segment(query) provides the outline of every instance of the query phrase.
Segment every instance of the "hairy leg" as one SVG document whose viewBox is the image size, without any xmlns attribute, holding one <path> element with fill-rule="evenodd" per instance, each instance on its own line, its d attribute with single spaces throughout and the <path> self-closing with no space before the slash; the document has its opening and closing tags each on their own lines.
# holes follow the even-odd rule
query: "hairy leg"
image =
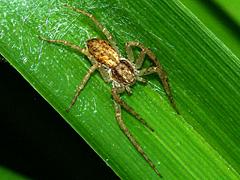
<svg viewBox="0 0 240 180">
<path fill-rule="evenodd" d="M 136 117 L 136 119 L 140 122 L 147 128 L 152 131 L 154 131 L 152 127 L 150 127 L 144 119 L 132 108 L 127 104 L 120 98 L 119 93 L 117 89 L 118 88 L 113 88 L 112 90 L 112 94 L 113 98 L 115 101 L 116 102 L 121 105 L 124 109 L 135 117 Z"/>
<path fill-rule="evenodd" d="M 148 156 L 146 154 L 140 145 L 130 132 L 126 125 L 125 124 L 121 116 L 121 107 L 119 103 L 115 101 L 114 102 L 115 114 L 117 122 L 119 126 L 122 131 L 127 137 L 134 147 L 141 155 L 151 167 L 156 173 L 158 176 L 162 177 L 158 170 L 157 170 L 155 166 Z"/>
<path fill-rule="evenodd" d="M 145 49 L 147 49 L 143 47 L 143 45 L 138 42 L 127 42 L 125 45 L 127 56 L 130 61 L 133 62 L 135 61 L 135 64 L 137 69 L 141 68 L 145 57 L 146 52 Z M 141 51 L 137 59 L 135 60 L 133 52 L 133 47 L 136 47 L 141 48 Z"/>
<path fill-rule="evenodd" d="M 168 80 L 168 78 L 165 72 L 166 71 L 164 71 L 158 67 L 148 67 L 150 68 L 145 68 L 141 70 L 140 69 L 139 76 L 141 76 L 148 75 L 153 73 L 157 73 L 159 77 L 160 78 L 164 88 L 166 94 L 171 105 L 178 115 L 179 113 L 180 115 L 178 108 L 177 110 L 176 104 L 173 98 L 170 87 Z"/>
<path fill-rule="evenodd" d="M 117 52 L 119 52 L 118 48 L 117 47 L 116 43 L 113 39 L 113 37 L 109 31 L 96 19 L 93 15 L 83 10 L 67 5 L 64 5 L 68 8 L 73 10 L 86 16 L 90 18 L 102 32 L 106 37 L 110 43 Z"/>
<path fill-rule="evenodd" d="M 171 105 L 178 114 L 180 113 L 176 107 L 176 104 L 173 98 L 169 83 L 167 74 L 164 70 L 162 66 L 159 61 L 156 57 L 154 53 L 149 49 L 145 47 L 144 46 L 144 45 L 138 42 L 128 42 L 126 46 L 128 47 L 128 49 L 132 49 L 132 47 L 137 47 L 141 49 L 142 50 L 138 58 L 136 59 L 135 64 L 137 69 L 140 69 L 142 66 L 144 59 L 145 55 L 147 55 L 152 62 L 153 62 L 154 66 L 140 70 L 139 76 L 142 76 L 154 73 L 157 73 L 161 81 L 164 88 L 166 94 Z M 131 50 L 127 50 L 129 51 Z"/>
<path fill-rule="evenodd" d="M 131 62 L 133 63 L 135 59 L 134 60 L 134 56 L 132 48 L 127 42 L 125 45 L 125 47 L 127 55 L 127 59 Z"/>
<path fill-rule="evenodd" d="M 89 54 L 87 50 L 87 49 L 79 47 L 80 46 L 75 45 L 70 42 L 63 40 L 55 40 L 47 39 L 41 36 L 39 36 L 39 38 L 50 43 L 62 44 L 68 47 L 70 47 L 70 48 L 82 53 L 82 54 L 86 55 L 91 62 L 92 64 L 96 64 L 97 63 L 96 60 L 92 59 L 92 58 Z M 109 83 L 110 81 L 108 73 L 103 67 L 99 67 L 98 69 L 102 77 L 106 83 Z"/>
<path fill-rule="evenodd" d="M 80 83 L 74 96 L 69 107 L 66 111 L 69 112 L 72 107 L 75 103 L 77 99 L 80 94 L 80 93 L 83 89 L 90 78 L 90 77 L 97 68 L 99 68 L 99 64 L 94 64 L 94 65 L 90 67 L 87 73 L 84 77 L 82 81 Z"/>
<path fill-rule="evenodd" d="M 63 40 L 55 40 L 44 38 L 46 37 L 39 36 L 39 38 L 50 43 L 62 44 L 68 47 L 70 47 L 70 48 L 82 53 L 83 54 L 87 56 L 88 56 L 88 51 L 84 48 L 82 48 L 70 42 Z"/>
<path fill-rule="evenodd" d="M 104 66 L 103 68 L 102 66 L 98 68 L 98 70 L 100 73 L 103 79 L 106 83 L 110 83 L 111 81 L 111 79 L 110 79 L 108 71 L 105 69 L 104 70 Z"/>
</svg>

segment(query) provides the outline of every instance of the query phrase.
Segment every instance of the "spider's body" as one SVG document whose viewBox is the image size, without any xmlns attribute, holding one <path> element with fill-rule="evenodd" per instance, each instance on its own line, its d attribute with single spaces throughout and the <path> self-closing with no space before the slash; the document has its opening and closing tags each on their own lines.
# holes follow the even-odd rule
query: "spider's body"
<svg viewBox="0 0 240 180">
<path fill-rule="evenodd" d="M 67 111 L 69 111 L 75 103 L 80 93 L 84 88 L 92 73 L 98 69 L 105 82 L 112 83 L 112 89 L 111 93 L 114 100 L 114 104 L 116 119 L 119 126 L 135 148 L 142 156 L 156 173 L 161 177 L 160 173 L 150 159 L 143 150 L 139 143 L 135 139 L 126 126 L 122 118 L 121 113 L 121 107 L 123 108 L 131 114 L 141 123 L 146 127 L 152 131 L 154 131 L 138 113 L 132 108 L 122 100 L 119 94 L 126 91 L 131 94 L 130 86 L 134 85 L 136 81 L 147 82 L 141 77 L 149 74 L 156 73 L 161 81 L 167 96 L 170 102 L 174 109 L 178 112 L 176 108 L 175 103 L 172 96 L 167 76 L 163 68 L 150 49 L 144 47 L 144 45 L 138 42 L 130 42 L 126 43 L 126 48 L 127 58 L 123 58 L 120 54 L 116 45 L 116 43 L 113 39 L 111 33 L 101 24 L 97 20 L 93 15 L 86 12 L 82 10 L 72 7 L 65 5 L 69 8 L 86 16 L 90 18 L 103 33 L 106 36 L 107 40 L 103 40 L 95 38 L 88 40 L 87 43 L 86 48 L 82 48 L 67 41 L 63 40 L 51 40 L 41 37 L 40 38 L 51 43 L 59 43 L 69 47 L 78 51 L 87 56 L 90 61 L 91 61 L 92 65 L 78 87 L 74 97 Z M 146 68 L 142 68 L 143 62 L 146 54 L 152 62 L 152 66 Z M 138 58 L 135 61 L 132 48 L 134 47 L 141 49 L 141 51 Z"/>
<path fill-rule="evenodd" d="M 104 67 L 108 72 L 110 80 L 113 84 L 113 86 L 121 87 L 128 86 L 128 87 L 134 83 L 136 79 L 136 72 L 134 65 L 128 60 L 124 58 L 121 58 L 117 51 L 105 40 L 98 39 L 94 38 L 87 41 L 87 48 L 89 53 L 95 61 L 100 63 L 100 65 Z"/>
</svg>

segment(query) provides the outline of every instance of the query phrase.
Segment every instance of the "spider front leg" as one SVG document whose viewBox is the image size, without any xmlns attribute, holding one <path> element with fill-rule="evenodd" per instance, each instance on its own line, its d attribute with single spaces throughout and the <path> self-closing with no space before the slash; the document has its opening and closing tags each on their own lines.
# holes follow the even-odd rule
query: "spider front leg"
<svg viewBox="0 0 240 180">
<path fill-rule="evenodd" d="M 118 102 L 118 98 L 114 98 L 114 102 L 115 114 L 116 119 L 119 126 L 122 131 L 127 137 L 136 150 L 138 151 L 145 160 L 156 173 L 158 176 L 162 177 L 158 170 L 157 170 L 155 166 L 148 156 L 146 154 L 143 149 L 134 137 L 130 132 L 126 125 L 125 124 L 122 118 L 121 113 L 121 106 L 123 105 Z M 114 88 L 113 91 L 115 91 Z M 117 96 L 115 95 L 114 95 L 112 96 Z"/>
<path fill-rule="evenodd" d="M 91 14 L 83 10 L 70 6 L 66 4 L 65 7 L 66 7 L 72 10 L 82 14 L 90 18 L 95 24 L 102 32 L 106 37 L 114 49 L 119 53 L 119 51 L 115 41 L 114 40 L 112 35 L 98 20 Z"/>
<path fill-rule="evenodd" d="M 77 51 L 87 56 L 88 56 L 88 51 L 84 48 L 82 48 L 70 42 L 65 40 L 61 40 L 55 39 L 54 40 L 45 38 L 46 37 L 39 36 L 40 39 L 46 41 L 50 43 L 61 44 Z"/>
<path fill-rule="evenodd" d="M 140 69 L 139 76 L 143 76 L 148 75 L 153 73 L 157 73 L 159 77 L 160 78 L 164 88 L 166 95 L 167 93 L 168 100 L 169 100 L 172 107 L 173 107 L 177 114 L 180 114 L 177 108 L 171 92 L 170 86 L 169 85 L 168 78 L 164 70 L 159 68 L 160 67 L 148 67 L 150 68 L 145 68 L 141 70 Z"/>
<path fill-rule="evenodd" d="M 136 59 L 135 64 L 137 69 L 139 69 L 142 67 L 144 60 L 145 55 L 147 55 L 152 62 L 153 62 L 154 66 L 140 70 L 140 72 L 138 75 L 138 77 L 154 73 L 157 73 L 162 83 L 165 92 L 171 105 L 177 113 L 178 115 L 179 113 L 179 112 L 176 106 L 176 104 L 173 98 L 173 97 L 168 80 L 168 78 L 167 74 L 164 70 L 158 59 L 156 57 L 154 53 L 149 49 L 145 47 L 144 46 L 144 45 L 138 42 L 128 42 L 126 45 L 126 49 L 128 56 L 128 58 L 134 58 L 133 54 L 132 47 L 137 47 L 141 49 L 141 51 L 139 57 Z"/>
<path fill-rule="evenodd" d="M 136 68 L 137 69 L 141 68 L 142 64 L 143 63 L 146 52 L 144 48 L 141 48 L 142 50 L 139 55 L 136 61 L 135 60 L 132 47 L 135 46 L 135 47 L 139 47 L 141 44 L 138 42 L 129 42 L 125 44 L 126 53 L 127 53 L 128 60 L 135 64 Z"/>
</svg>

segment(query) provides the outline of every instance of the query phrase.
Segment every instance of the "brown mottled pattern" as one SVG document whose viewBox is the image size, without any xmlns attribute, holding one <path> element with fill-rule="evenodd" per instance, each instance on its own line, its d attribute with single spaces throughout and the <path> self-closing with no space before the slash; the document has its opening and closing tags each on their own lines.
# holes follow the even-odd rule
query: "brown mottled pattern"
<svg viewBox="0 0 240 180">
<path fill-rule="evenodd" d="M 107 41 L 98 39 L 90 39 L 87 43 L 89 53 L 95 58 L 95 60 L 111 68 L 115 67 L 120 63 L 119 59 L 119 55 L 117 53 Z"/>
<path fill-rule="evenodd" d="M 126 84 L 130 84 L 134 82 L 135 81 L 135 77 L 134 70 L 131 65 L 127 61 L 121 60 L 121 61 L 113 70 L 112 68 L 113 77 L 116 81 Z"/>
</svg>

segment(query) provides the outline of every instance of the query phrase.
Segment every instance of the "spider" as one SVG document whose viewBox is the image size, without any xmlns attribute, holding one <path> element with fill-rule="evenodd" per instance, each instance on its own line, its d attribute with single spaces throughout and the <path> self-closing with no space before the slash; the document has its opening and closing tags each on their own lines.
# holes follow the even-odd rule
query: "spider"
<svg viewBox="0 0 240 180">
<path fill-rule="evenodd" d="M 121 108 L 122 108 L 132 115 L 141 123 L 152 132 L 154 131 L 140 115 L 131 107 L 121 99 L 120 94 L 126 92 L 130 95 L 131 93 L 131 87 L 138 81 L 145 83 L 147 82 L 142 76 L 148 75 L 154 73 L 158 75 L 163 86 L 170 103 L 177 113 L 178 113 L 170 88 L 167 75 L 163 68 L 152 51 L 139 42 L 128 42 L 125 46 L 126 48 L 127 58 L 122 57 L 119 51 L 116 43 L 113 39 L 113 37 L 109 31 L 91 14 L 87 12 L 68 5 L 64 5 L 68 8 L 84 15 L 90 18 L 106 37 L 106 40 L 95 38 L 87 40 L 86 47 L 83 48 L 64 40 L 52 40 L 39 36 L 41 39 L 50 43 L 56 43 L 64 45 L 84 54 L 90 60 L 92 65 L 80 83 L 72 100 L 67 110 L 68 113 L 75 103 L 78 97 L 93 73 L 97 70 L 99 71 L 104 81 L 112 84 L 112 88 L 111 93 L 114 101 L 115 117 L 120 128 L 135 148 L 155 172 L 159 176 L 161 177 L 161 175 L 151 160 L 144 151 L 140 144 L 136 140 L 127 127 L 124 122 L 121 115 Z M 144 61 L 145 55 L 147 55 L 154 65 L 147 68 L 141 68 Z M 141 49 L 139 56 L 136 60 L 134 59 L 133 48 L 134 47 Z"/>
</svg>

